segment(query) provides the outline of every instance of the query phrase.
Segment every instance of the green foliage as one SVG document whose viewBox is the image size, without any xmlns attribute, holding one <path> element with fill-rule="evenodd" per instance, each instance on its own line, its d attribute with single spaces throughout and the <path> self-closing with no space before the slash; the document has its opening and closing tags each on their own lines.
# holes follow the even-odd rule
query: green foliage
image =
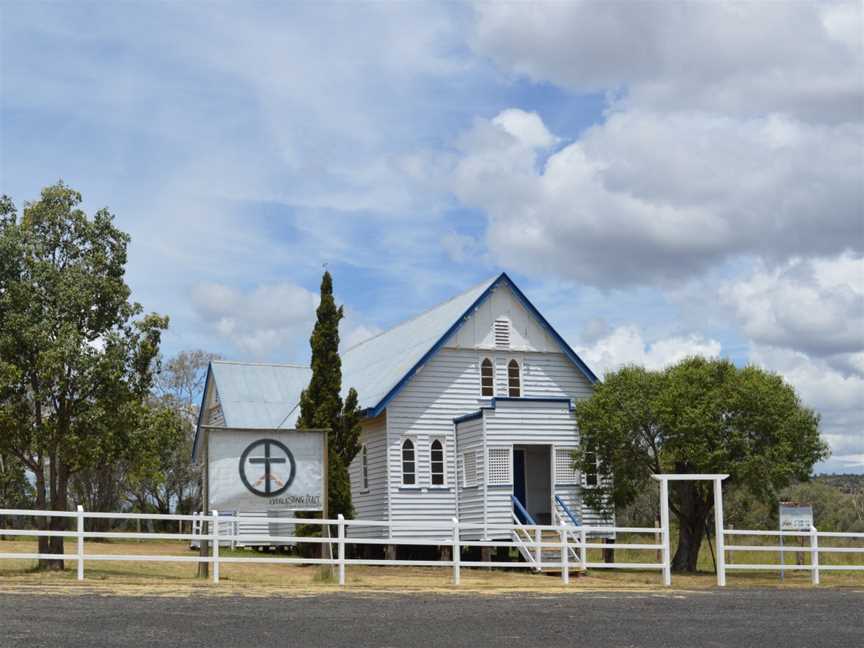
<svg viewBox="0 0 864 648">
<path fill-rule="evenodd" d="M 343 316 L 343 309 L 335 304 L 331 274 L 325 272 L 322 278 L 316 323 L 310 340 L 312 375 L 309 386 L 302 393 L 300 403 L 300 414 L 297 425 L 298 429 L 328 429 L 328 514 L 333 517 L 340 513 L 347 518 L 353 517 L 348 467 L 359 450 L 360 418 L 357 392 L 351 387 L 344 402 L 341 397 L 341 360 L 339 354 L 339 324 Z"/>
<path fill-rule="evenodd" d="M 124 280 L 129 236 L 113 226 L 113 216 L 104 208 L 91 218 L 78 208 L 82 196 L 60 182 L 43 190 L 39 201 L 26 204 L 20 221 L 10 200 L 0 202 L 0 422 L 0 449 L 21 461 L 35 475 L 37 507 L 67 509 L 69 480 L 76 473 L 134 459 L 133 463 L 148 466 L 148 426 L 141 426 L 142 404 L 149 394 L 162 331 L 168 326 L 168 318 L 156 314 L 142 315 L 142 306 L 129 300 L 130 290 Z"/>
<path fill-rule="evenodd" d="M 736 368 L 730 361 L 689 358 L 661 372 L 631 366 L 609 375 L 588 400 L 576 404 L 576 413 L 583 444 L 574 461 L 582 472 L 594 472 L 592 449 L 596 454 L 603 477 L 596 489 L 586 489 L 586 501 L 597 509 L 629 506 L 647 488 L 655 488 L 649 478 L 652 473 L 729 473 L 723 488 L 728 492 L 741 488 L 759 499 L 769 498 L 794 481 L 808 479 L 813 465 L 828 455 L 827 447 L 818 432 L 819 415 L 802 405 L 793 388 L 776 375 L 755 367 Z M 695 568 L 695 558 L 713 502 L 710 483 L 678 482 L 672 485 L 670 508 L 680 521 L 678 568 Z"/>
</svg>

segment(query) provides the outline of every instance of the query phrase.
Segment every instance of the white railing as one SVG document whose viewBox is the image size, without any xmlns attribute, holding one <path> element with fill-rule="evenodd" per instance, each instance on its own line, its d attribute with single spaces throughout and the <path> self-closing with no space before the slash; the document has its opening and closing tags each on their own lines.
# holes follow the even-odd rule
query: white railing
<svg viewBox="0 0 864 648">
<path fill-rule="evenodd" d="M 261 563 L 333 565 L 338 569 L 338 583 L 344 586 L 346 567 L 354 565 L 450 567 L 453 583 L 459 585 L 462 567 L 503 567 L 560 571 L 562 583 L 568 583 L 571 569 L 602 568 L 638 569 L 663 569 L 663 563 L 593 563 L 588 561 L 587 549 L 657 549 L 657 544 L 600 544 L 587 542 L 590 533 L 655 533 L 655 529 L 612 527 L 577 527 L 570 525 L 477 524 L 461 522 L 454 518 L 447 522 L 346 520 L 340 515 L 336 520 L 227 516 L 217 513 L 188 515 L 88 512 L 79 506 L 76 511 L 57 511 L 0 509 L 0 516 L 75 519 L 74 530 L 26 529 L 4 529 L 4 535 L 16 537 L 61 537 L 75 539 L 75 553 L 55 554 L 32 552 L 0 552 L 0 559 L 67 560 L 77 562 L 77 578 L 83 581 L 87 561 L 150 561 L 204 563 L 211 565 L 212 582 L 219 583 L 220 565 Z M 242 540 L 277 543 L 316 544 L 326 548 L 321 558 L 222 555 L 220 548 L 240 540 L 239 524 L 250 521 L 260 523 L 319 525 L 324 531 L 321 537 L 242 534 Z M 167 555 L 92 553 L 84 551 L 87 539 L 181 540 L 209 541 L 210 555 Z M 437 546 L 450 548 L 450 560 L 413 560 L 346 558 L 345 545 Z M 84 531 L 86 519 L 115 519 L 189 522 L 192 533 L 105 531 Z M 461 554 L 464 547 L 514 547 L 529 558 L 524 562 L 462 560 Z M 383 527 L 389 537 L 367 538 L 349 537 L 347 530 L 351 527 Z M 428 538 L 394 537 L 394 532 L 419 530 L 440 537 Z M 482 534 L 491 532 L 494 537 L 496 531 L 517 538 L 510 541 L 492 540 Z M 557 554 L 554 560 L 544 558 L 544 549 Z M 462 534 L 480 535 L 483 539 L 463 539 Z M 328 527 L 336 527 L 336 535 L 332 538 Z M 579 560 L 571 561 L 577 549 Z M 207 533 L 202 532 L 206 523 Z"/>
<path fill-rule="evenodd" d="M 809 546 L 783 545 L 731 545 L 727 543 L 724 548 L 726 553 L 747 552 L 759 552 L 780 553 L 781 563 L 743 563 L 731 561 L 723 563 L 724 570 L 779 571 L 803 570 L 811 572 L 811 582 L 815 585 L 820 584 L 820 572 L 829 571 L 864 571 L 864 558 L 861 565 L 851 565 L 821 564 L 820 554 L 837 553 L 855 553 L 864 555 L 864 533 L 846 532 L 821 532 L 812 526 L 809 532 L 797 531 L 773 531 L 735 530 L 727 529 L 722 532 L 725 537 L 779 537 L 781 542 L 783 538 L 788 537 L 809 539 Z M 819 538 L 848 539 L 862 539 L 861 545 L 852 547 L 820 546 Z M 810 564 L 786 564 L 782 557 L 787 553 L 810 554 Z"/>
</svg>

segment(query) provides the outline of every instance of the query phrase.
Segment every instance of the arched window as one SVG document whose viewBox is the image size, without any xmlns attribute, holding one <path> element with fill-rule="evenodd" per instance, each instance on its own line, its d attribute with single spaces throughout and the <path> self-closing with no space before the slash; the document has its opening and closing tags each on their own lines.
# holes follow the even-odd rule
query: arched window
<svg viewBox="0 0 864 648">
<path fill-rule="evenodd" d="M 484 397 L 494 397 L 494 369 L 492 361 L 488 358 L 484 358 L 481 363 L 481 395 Z"/>
<path fill-rule="evenodd" d="M 508 393 L 510 397 L 521 397 L 521 383 L 520 368 L 518 363 L 515 359 L 508 362 Z"/>
<path fill-rule="evenodd" d="M 445 484 L 444 460 L 444 448 L 443 444 L 439 439 L 434 439 L 430 446 L 430 462 L 431 484 L 440 486 Z"/>
<path fill-rule="evenodd" d="M 405 485 L 416 485 L 416 473 L 415 450 L 414 443 L 409 439 L 405 439 L 402 444 L 402 483 Z"/>
<path fill-rule="evenodd" d="M 368 455 L 367 446 L 363 445 L 361 449 L 361 468 L 362 490 L 368 490 L 369 486 L 368 469 Z"/>
</svg>

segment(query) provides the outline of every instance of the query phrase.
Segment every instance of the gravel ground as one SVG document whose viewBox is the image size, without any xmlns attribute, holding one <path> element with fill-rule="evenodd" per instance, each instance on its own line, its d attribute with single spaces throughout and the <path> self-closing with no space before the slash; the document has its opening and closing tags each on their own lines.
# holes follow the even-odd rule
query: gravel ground
<svg viewBox="0 0 864 648">
<path fill-rule="evenodd" d="M 511 595 L 339 594 L 263 598 L 202 596 L 178 597 L 0 594 L 0 646 L 35 648 L 43 646 L 98 647 L 104 646 L 263 647 L 325 646 L 426 647 L 430 646 L 585 647 L 664 647 L 759 646 L 861 648 L 864 644 L 864 590 L 732 590 L 721 591 L 631 592 L 585 592 L 561 595 Z"/>
</svg>

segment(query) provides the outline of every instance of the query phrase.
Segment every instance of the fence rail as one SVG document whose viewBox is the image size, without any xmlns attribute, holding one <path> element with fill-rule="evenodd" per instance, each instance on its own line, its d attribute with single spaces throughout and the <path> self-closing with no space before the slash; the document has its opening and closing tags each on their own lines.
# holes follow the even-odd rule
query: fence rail
<svg viewBox="0 0 864 648">
<path fill-rule="evenodd" d="M 25 529 L 4 529 L 3 533 L 10 536 L 75 538 L 75 553 L 63 554 L 24 552 L 0 553 L 0 559 L 66 560 L 77 562 L 77 579 L 84 580 L 84 565 L 88 561 L 177 562 L 210 564 L 213 582 L 219 583 L 221 564 L 290 564 L 329 565 L 337 568 L 339 585 L 345 585 L 345 568 L 352 566 L 414 566 L 450 568 L 454 585 L 460 583 L 462 567 L 499 567 L 560 571 L 562 583 L 568 583 L 571 572 L 594 568 L 663 570 L 663 563 L 637 562 L 601 563 L 589 561 L 587 551 L 591 549 L 612 549 L 655 550 L 662 545 L 635 543 L 599 543 L 589 541 L 589 536 L 607 532 L 656 533 L 655 528 L 581 527 L 562 523 L 558 525 L 480 524 L 461 522 L 454 518 L 447 522 L 414 521 L 347 520 L 340 516 L 335 519 L 304 519 L 281 517 L 249 517 L 218 514 L 175 515 L 103 512 L 86 512 L 79 506 L 76 511 L 59 511 L 0 509 L 0 516 L 66 518 L 75 520 L 76 530 Z M 188 555 L 106 554 L 84 552 L 87 539 L 178 540 L 197 540 L 210 542 L 210 555 Z M 240 556 L 220 555 L 220 544 L 227 542 L 256 540 L 269 542 L 319 545 L 329 556 L 320 558 L 302 557 Z M 345 555 L 346 545 L 436 546 L 450 548 L 450 558 L 446 560 L 415 560 L 350 558 Z M 106 518 L 115 520 L 190 521 L 201 531 L 190 533 L 103 531 L 84 531 L 85 520 Z M 323 533 L 321 537 L 238 534 L 237 524 L 244 521 L 285 525 L 296 524 L 317 525 L 323 529 L 336 528 L 336 534 Z M 469 547 L 527 549 L 535 559 L 521 562 L 463 560 L 462 550 Z M 385 527 L 390 537 L 382 538 L 349 537 L 348 530 L 352 527 Z M 469 539 L 462 537 L 465 532 L 490 531 L 515 533 L 513 540 Z M 441 533 L 441 538 L 417 538 L 391 537 L 395 531 L 418 531 Z"/>
<path fill-rule="evenodd" d="M 859 546 L 850 547 L 820 546 L 819 539 L 864 539 L 864 533 L 856 532 L 820 532 L 814 526 L 808 531 L 767 531 L 745 530 L 724 530 L 723 535 L 729 537 L 779 537 L 781 541 L 785 537 L 808 538 L 810 542 L 809 546 L 782 545 L 725 545 L 725 551 L 732 553 L 743 551 L 777 553 L 781 558 L 781 563 L 728 563 L 724 566 L 726 570 L 770 571 L 810 571 L 812 584 L 816 585 L 820 584 L 820 573 L 827 571 L 864 571 L 864 542 Z M 853 553 L 862 554 L 862 565 L 845 565 L 821 564 L 820 554 Z M 785 564 L 783 557 L 786 553 L 806 554 L 810 555 L 810 564 Z"/>
<path fill-rule="evenodd" d="M 459 585 L 462 567 L 500 567 L 560 571 L 562 583 L 568 584 L 571 570 L 608 569 L 661 570 L 663 584 L 670 585 L 669 529 L 648 527 L 580 526 L 569 524 L 559 515 L 560 525 L 514 524 L 474 524 L 452 519 L 448 522 L 359 520 L 335 519 L 304 519 L 280 517 L 247 517 L 221 514 L 172 515 L 135 513 L 87 512 L 79 505 L 76 511 L 0 509 L 0 517 L 68 518 L 74 521 L 75 529 L 2 529 L 2 535 L 37 538 L 56 537 L 75 539 L 75 552 L 67 554 L 23 552 L 0 553 L 0 559 L 65 560 L 77 562 L 77 579 L 83 580 L 86 561 L 170 562 L 201 563 L 212 565 L 211 577 L 216 584 L 220 581 L 220 564 L 290 564 L 329 565 L 337 568 L 339 585 L 344 585 L 346 568 L 352 566 L 415 566 L 450 568 L 454 585 Z M 821 532 L 812 527 L 809 532 L 791 531 L 722 530 L 722 538 L 786 537 L 809 538 L 809 546 L 739 545 L 717 542 L 724 559 L 717 562 L 718 585 L 724 585 L 727 570 L 755 571 L 790 570 L 810 571 L 813 584 L 819 584 L 820 573 L 830 571 L 864 571 L 864 558 L 861 564 L 822 564 L 820 554 L 864 554 L 864 542 L 854 546 L 819 546 L 820 539 L 864 540 L 864 533 Z M 170 540 L 201 540 L 210 542 L 210 555 L 162 555 L 85 553 L 85 541 L 93 539 Z M 322 547 L 321 558 L 219 555 L 222 542 L 247 541 L 251 538 L 274 543 L 312 544 Z M 348 545 L 436 546 L 450 549 L 449 560 L 416 560 L 348 558 L 345 550 Z M 194 522 L 201 531 L 197 533 L 103 531 L 84 531 L 86 519 L 105 519 Z M 320 537 L 239 534 L 236 523 L 247 519 L 257 523 L 319 525 L 323 531 Z M 733 562 L 725 559 L 744 552 L 808 554 L 811 562 L 801 565 Z M 658 553 L 657 562 L 591 562 L 587 552 L 591 550 L 617 549 Z M 525 558 L 525 562 L 514 562 L 463 560 L 462 549 L 471 547 L 516 549 Z M 381 538 L 348 537 L 350 527 L 384 527 L 390 537 Z M 485 529 L 510 533 L 511 540 L 462 538 L 463 534 Z M 441 532 L 441 538 L 392 537 L 395 531 Z M 619 533 L 652 535 L 654 542 L 617 541 Z M 616 542 L 598 543 L 589 536 L 614 533 Z"/>
</svg>

